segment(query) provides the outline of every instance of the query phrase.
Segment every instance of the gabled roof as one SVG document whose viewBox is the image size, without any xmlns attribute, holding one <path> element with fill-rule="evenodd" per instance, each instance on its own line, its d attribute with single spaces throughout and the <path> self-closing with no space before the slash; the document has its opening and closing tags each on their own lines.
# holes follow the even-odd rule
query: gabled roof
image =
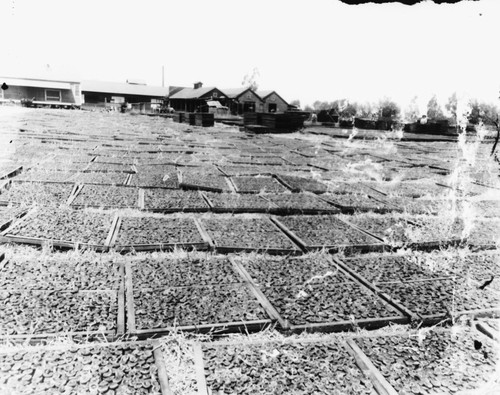
<svg viewBox="0 0 500 395">
<path fill-rule="evenodd" d="M 188 87 L 181 86 L 183 87 L 177 86 L 169 86 L 169 96 L 170 96 L 180 91 L 180 90 L 188 88 Z"/>
<path fill-rule="evenodd" d="M 114 82 L 92 81 L 86 80 L 88 81 L 82 81 L 81 86 L 82 92 L 93 92 L 108 93 L 128 95 L 148 96 L 155 97 L 163 97 L 167 96 L 169 91 L 168 87 L 153 86 Z"/>
<path fill-rule="evenodd" d="M 261 90 L 263 91 L 258 91 L 256 92 L 258 96 L 262 98 L 263 100 L 273 93 L 275 93 L 275 91 L 269 90 Z"/>
<path fill-rule="evenodd" d="M 234 99 L 236 99 L 243 95 L 247 92 L 250 92 L 254 94 L 261 100 L 262 100 L 258 94 L 249 88 L 247 87 L 239 87 L 241 88 L 236 88 L 224 89 L 222 90 L 225 95 L 229 98 Z"/>
<path fill-rule="evenodd" d="M 288 105 L 288 102 L 285 100 L 279 95 L 274 91 L 270 90 L 266 90 L 268 91 L 258 91 L 256 92 L 258 96 L 259 96 L 264 100 L 268 97 L 274 93 L 277 96 L 284 102 Z"/>
<path fill-rule="evenodd" d="M 196 89 L 192 88 L 185 88 L 176 93 L 175 93 L 168 98 L 173 99 L 198 99 L 204 96 L 214 90 L 216 90 L 223 95 L 225 94 L 215 87 L 201 87 Z"/>
</svg>

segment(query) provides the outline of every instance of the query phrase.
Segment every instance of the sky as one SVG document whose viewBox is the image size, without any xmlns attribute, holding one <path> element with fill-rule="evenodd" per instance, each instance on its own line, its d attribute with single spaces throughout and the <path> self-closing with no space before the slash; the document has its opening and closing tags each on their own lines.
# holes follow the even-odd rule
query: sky
<svg viewBox="0 0 500 395">
<path fill-rule="evenodd" d="M 245 75 L 258 70 L 257 82 L 260 89 L 276 91 L 287 101 L 299 99 L 303 107 L 317 100 L 328 101 L 344 98 L 360 101 L 374 102 L 386 97 L 405 105 L 415 96 L 420 107 L 425 106 L 431 95 L 436 94 L 442 105 L 455 90 L 462 97 L 472 97 L 499 104 L 500 88 L 500 0 L 463 1 L 459 3 L 438 5 L 428 0 L 413 6 L 395 3 L 385 4 L 346 5 L 336 0 L 254 0 L 247 2 L 228 0 L 152 0 L 148 1 L 110 0 L 1 0 L 0 5 L 1 49 L 0 76 L 45 76 L 123 82 L 129 79 L 140 79 L 151 85 L 161 86 L 163 65 L 165 86 L 191 86 L 196 80 L 222 89 L 240 87 Z"/>
</svg>

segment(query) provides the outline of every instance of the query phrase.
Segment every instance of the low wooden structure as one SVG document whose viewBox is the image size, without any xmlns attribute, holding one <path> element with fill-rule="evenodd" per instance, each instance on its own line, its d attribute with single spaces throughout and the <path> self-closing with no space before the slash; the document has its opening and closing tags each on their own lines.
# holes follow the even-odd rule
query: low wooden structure
<svg viewBox="0 0 500 395">
<path fill-rule="evenodd" d="M 439 135 L 456 134 L 456 130 L 450 130 L 449 125 L 449 120 L 437 120 L 436 121 L 432 121 L 425 123 L 416 122 L 407 124 L 404 125 L 404 131 L 409 132 L 423 134 L 435 134 Z"/>
<path fill-rule="evenodd" d="M 309 116 L 309 112 L 305 112 L 291 111 L 293 112 L 277 113 L 244 113 L 244 125 L 250 130 L 258 130 L 261 132 L 265 131 L 274 132 L 278 131 L 285 132 L 294 131 L 303 127 L 304 126 L 304 122 Z"/>
</svg>

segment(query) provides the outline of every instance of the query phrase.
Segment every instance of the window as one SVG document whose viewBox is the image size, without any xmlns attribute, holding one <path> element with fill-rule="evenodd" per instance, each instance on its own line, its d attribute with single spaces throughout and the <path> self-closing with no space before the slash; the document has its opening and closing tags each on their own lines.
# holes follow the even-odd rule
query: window
<svg viewBox="0 0 500 395">
<path fill-rule="evenodd" d="M 59 90 L 52 90 L 46 89 L 45 92 L 45 97 L 46 101 L 55 101 L 60 102 L 61 100 L 61 91 Z"/>
<path fill-rule="evenodd" d="M 111 103 L 121 104 L 125 102 L 125 98 L 121 96 L 112 96 L 111 99 Z"/>
<path fill-rule="evenodd" d="M 277 112 L 277 107 L 276 103 L 268 103 L 268 112 Z"/>
<path fill-rule="evenodd" d="M 255 112 L 255 103 L 253 102 L 245 101 L 243 107 L 243 111 L 246 112 Z"/>
<path fill-rule="evenodd" d="M 218 93 L 217 92 L 213 92 L 213 95 L 211 95 L 215 98 L 219 97 L 218 96 Z"/>
<path fill-rule="evenodd" d="M 248 98 L 246 99 L 251 99 L 252 97 L 251 93 L 247 93 L 246 97 Z"/>
</svg>

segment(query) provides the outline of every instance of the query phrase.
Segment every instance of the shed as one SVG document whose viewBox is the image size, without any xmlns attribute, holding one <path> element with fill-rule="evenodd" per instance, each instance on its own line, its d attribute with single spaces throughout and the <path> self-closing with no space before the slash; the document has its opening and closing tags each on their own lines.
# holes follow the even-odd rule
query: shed
<svg viewBox="0 0 500 395">
<path fill-rule="evenodd" d="M 263 108 L 263 112 L 286 112 L 288 109 L 288 103 L 280 96 L 274 91 L 257 91 L 256 94 L 263 100 L 264 104 Z"/>
<path fill-rule="evenodd" d="M 81 104 L 81 97 L 80 82 L 76 81 L 53 79 L 45 79 L 18 77 L 0 77 L 0 84 L 6 84 L 7 89 L 0 89 L 0 102 L 21 102 L 21 100 L 28 100 L 35 105 L 72 106 Z"/>
<path fill-rule="evenodd" d="M 160 106 L 168 96 L 169 89 L 165 87 L 155 86 L 149 86 L 142 82 L 130 80 L 124 83 L 116 82 L 110 82 L 86 80 L 82 82 L 81 88 L 83 97 L 82 102 L 86 104 L 97 105 L 105 105 L 108 103 L 119 105 L 125 102 L 133 104 L 138 103 L 149 103 Z"/>
<path fill-rule="evenodd" d="M 245 87 L 240 88 L 224 89 L 223 90 L 227 98 L 226 104 L 230 109 L 231 113 L 236 115 L 240 115 L 244 113 L 255 112 L 264 112 L 264 103 L 262 99 L 255 92 L 249 88 Z"/>
<path fill-rule="evenodd" d="M 225 94 L 220 90 L 215 87 L 202 87 L 202 83 L 195 83 L 194 88 L 184 88 L 170 95 L 169 98 L 170 106 L 173 107 L 176 111 L 197 112 L 208 112 L 207 101 L 214 100 L 225 100 L 226 98 Z"/>
</svg>

